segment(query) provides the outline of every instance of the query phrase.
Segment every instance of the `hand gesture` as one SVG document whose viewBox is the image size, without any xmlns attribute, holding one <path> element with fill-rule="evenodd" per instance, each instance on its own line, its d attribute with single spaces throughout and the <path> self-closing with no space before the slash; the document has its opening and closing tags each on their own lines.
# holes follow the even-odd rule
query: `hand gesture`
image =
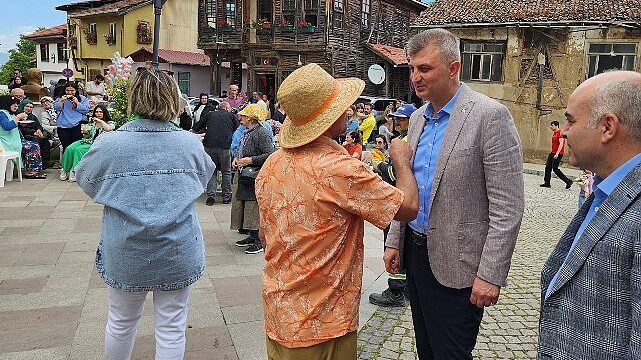
<svg viewBox="0 0 641 360">
<path fill-rule="evenodd" d="M 408 143 L 398 138 L 392 140 L 389 150 L 389 154 L 390 158 L 392 158 L 395 163 L 409 163 L 411 160 L 413 154 L 411 149 Z"/>
</svg>

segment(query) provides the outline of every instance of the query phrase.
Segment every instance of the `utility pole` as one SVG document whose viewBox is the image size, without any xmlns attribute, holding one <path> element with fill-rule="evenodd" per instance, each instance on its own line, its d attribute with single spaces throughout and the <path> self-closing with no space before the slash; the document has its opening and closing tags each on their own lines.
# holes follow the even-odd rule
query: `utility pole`
<svg viewBox="0 0 641 360">
<path fill-rule="evenodd" d="M 154 22 L 153 46 L 152 61 L 152 65 L 154 69 L 158 69 L 159 62 L 158 57 L 159 43 L 160 37 L 159 39 L 160 27 L 160 21 L 162 9 L 162 5 L 167 1 L 165 0 L 153 0 L 154 12 L 154 17 L 155 15 Z"/>
</svg>

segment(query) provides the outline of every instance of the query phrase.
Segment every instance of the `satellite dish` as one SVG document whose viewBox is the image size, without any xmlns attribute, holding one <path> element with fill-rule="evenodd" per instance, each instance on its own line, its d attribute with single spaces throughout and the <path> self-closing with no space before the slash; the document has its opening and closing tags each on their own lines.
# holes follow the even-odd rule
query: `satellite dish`
<svg viewBox="0 0 641 360">
<path fill-rule="evenodd" d="M 370 81 L 374 84 L 378 85 L 383 83 L 385 80 L 386 76 L 385 71 L 383 67 L 377 64 L 374 64 L 369 67 L 368 72 L 368 77 Z"/>
</svg>

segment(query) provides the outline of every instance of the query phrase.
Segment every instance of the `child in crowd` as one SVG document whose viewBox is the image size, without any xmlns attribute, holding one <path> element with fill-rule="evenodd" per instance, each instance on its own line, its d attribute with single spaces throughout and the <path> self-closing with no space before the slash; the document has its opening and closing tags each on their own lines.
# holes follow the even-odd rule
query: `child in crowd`
<svg viewBox="0 0 641 360">
<path fill-rule="evenodd" d="M 578 206 L 580 209 L 587 197 L 589 197 L 592 192 L 593 188 L 593 175 L 591 171 L 583 169 L 581 169 L 581 173 L 577 179 L 574 181 L 579 185 L 580 189 L 578 201 Z"/>
</svg>

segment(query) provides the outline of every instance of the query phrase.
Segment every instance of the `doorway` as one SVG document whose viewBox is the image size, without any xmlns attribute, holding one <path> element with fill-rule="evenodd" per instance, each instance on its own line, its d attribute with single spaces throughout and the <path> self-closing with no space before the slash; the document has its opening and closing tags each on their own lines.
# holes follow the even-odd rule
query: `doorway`
<svg viewBox="0 0 641 360">
<path fill-rule="evenodd" d="M 263 94 L 267 94 L 270 101 L 275 98 L 276 88 L 276 78 L 275 73 L 256 73 L 256 90 Z"/>
</svg>

